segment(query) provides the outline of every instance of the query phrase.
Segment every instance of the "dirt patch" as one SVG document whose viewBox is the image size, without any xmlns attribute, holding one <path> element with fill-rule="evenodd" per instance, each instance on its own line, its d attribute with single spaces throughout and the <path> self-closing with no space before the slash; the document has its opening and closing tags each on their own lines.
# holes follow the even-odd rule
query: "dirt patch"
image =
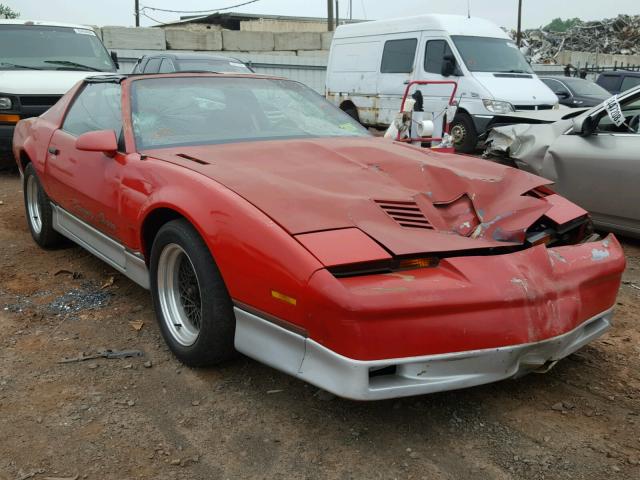
<svg viewBox="0 0 640 480">
<path fill-rule="evenodd" d="M 31 241 L 24 218 L 19 178 L 14 174 L 0 173 L 0 411 L 0 480 L 57 477 L 108 479 L 142 478 L 165 479 L 270 478 L 304 479 L 396 478 L 419 479 L 565 479 L 640 478 L 640 334 L 638 330 L 640 290 L 640 242 L 623 240 L 629 263 L 620 292 L 613 329 L 605 337 L 558 364 L 551 372 L 466 390 L 392 401 L 361 403 L 342 400 L 243 357 L 217 368 L 195 370 L 184 367 L 167 351 L 156 325 L 148 293 L 76 246 L 44 252 Z M 106 349 L 142 349 L 145 357 L 58 364 L 59 359 Z"/>
</svg>

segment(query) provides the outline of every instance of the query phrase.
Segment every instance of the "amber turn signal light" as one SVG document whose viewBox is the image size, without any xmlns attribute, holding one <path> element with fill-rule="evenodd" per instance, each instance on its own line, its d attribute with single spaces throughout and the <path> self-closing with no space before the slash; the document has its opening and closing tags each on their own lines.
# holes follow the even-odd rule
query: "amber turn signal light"
<svg viewBox="0 0 640 480">
<path fill-rule="evenodd" d="M 423 258 L 416 258 L 406 259 L 400 260 L 398 267 L 401 269 L 410 269 L 427 268 L 436 266 L 438 262 L 437 258 L 429 257 Z"/>
<path fill-rule="evenodd" d="M 16 123 L 20 120 L 20 116 L 15 114 L 0 114 L 0 122 L 11 123 Z"/>
</svg>

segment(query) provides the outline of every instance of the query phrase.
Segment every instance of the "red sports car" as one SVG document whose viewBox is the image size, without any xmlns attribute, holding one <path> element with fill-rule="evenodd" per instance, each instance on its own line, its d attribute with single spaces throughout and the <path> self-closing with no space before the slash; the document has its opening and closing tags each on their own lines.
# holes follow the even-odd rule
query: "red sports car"
<svg viewBox="0 0 640 480">
<path fill-rule="evenodd" d="M 592 234 L 587 212 L 552 192 L 544 178 L 467 156 L 436 153 L 372 136 L 352 119 L 297 82 L 250 74 L 184 74 L 91 77 L 78 84 L 44 115 L 18 123 L 13 148 L 22 173 L 28 225 L 35 241 L 45 249 L 66 236 L 150 291 L 162 334 L 175 355 L 187 365 L 204 366 L 224 361 L 238 351 L 338 395 L 363 401 L 469 387 L 547 368 L 603 333 L 608 327 L 626 260 L 614 235 L 601 240 Z"/>
</svg>

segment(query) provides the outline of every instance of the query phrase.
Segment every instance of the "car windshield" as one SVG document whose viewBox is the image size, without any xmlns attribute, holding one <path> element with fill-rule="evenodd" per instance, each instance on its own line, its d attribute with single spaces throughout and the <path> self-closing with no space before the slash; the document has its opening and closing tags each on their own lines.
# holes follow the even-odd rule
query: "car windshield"
<svg viewBox="0 0 640 480">
<path fill-rule="evenodd" d="M 0 70 L 29 69 L 64 70 L 97 71 L 111 72 L 115 71 L 115 67 L 108 53 L 92 29 L 18 24 L 5 24 L 0 26 Z"/>
<path fill-rule="evenodd" d="M 349 116 L 329 103 L 314 91 L 297 82 L 275 79 L 206 76 L 202 77 L 173 77 L 136 79 L 132 83 L 132 120 L 137 150 L 177 146 L 228 143 L 258 140 L 323 137 L 369 136 L 368 132 Z"/>
<path fill-rule="evenodd" d="M 563 78 L 562 80 L 572 91 L 574 95 L 583 96 L 601 97 L 605 99 L 611 96 L 609 92 L 600 86 L 592 82 L 587 80 L 568 78 Z"/>
<path fill-rule="evenodd" d="M 228 72 L 251 73 L 251 70 L 244 64 L 233 60 L 215 59 L 178 59 L 179 70 L 184 71 L 199 71 L 224 72 Z"/>
<path fill-rule="evenodd" d="M 461 55 L 464 62 L 469 71 L 474 72 L 513 73 L 533 73 L 532 69 L 514 42 L 508 39 L 470 36 L 452 36 L 453 41 Z"/>
</svg>

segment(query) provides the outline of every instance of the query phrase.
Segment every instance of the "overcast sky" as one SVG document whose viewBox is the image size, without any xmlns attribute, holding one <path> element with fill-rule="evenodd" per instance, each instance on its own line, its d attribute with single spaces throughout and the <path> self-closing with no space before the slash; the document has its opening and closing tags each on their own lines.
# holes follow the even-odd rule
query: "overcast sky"
<svg viewBox="0 0 640 480">
<path fill-rule="evenodd" d="M 20 12 L 23 19 L 46 20 L 97 25 L 134 25 L 134 0 L 0 0 L 4 4 Z M 620 14 L 640 14 L 640 0 L 523 0 L 523 24 L 525 28 L 537 27 L 546 24 L 555 17 L 568 18 L 577 16 L 585 20 L 608 18 Z M 467 0 L 352 0 L 354 18 L 379 19 L 430 13 L 467 14 Z M 231 11 L 238 12 L 283 15 L 314 16 L 326 16 L 327 0 L 259 0 L 251 5 L 235 8 Z M 471 15 L 489 19 L 502 26 L 515 28 L 517 20 L 517 0 L 470 0 Z M 241 3 L 245 0 L 140 0 L 140 5 L 169 9 L 192 10 L 202 10 L 210 8 L 223 8 Z M 180 14 L 156 12 L 147 9 L 147 14 L 157 20 L 167 22 L 178 20 Z M 340 0 L 341 17 L 347 14 L 349 0 Z M 156 24 L 151 20 L 142 16 L 141 25 L 148 26 Z"/>
</svg>

